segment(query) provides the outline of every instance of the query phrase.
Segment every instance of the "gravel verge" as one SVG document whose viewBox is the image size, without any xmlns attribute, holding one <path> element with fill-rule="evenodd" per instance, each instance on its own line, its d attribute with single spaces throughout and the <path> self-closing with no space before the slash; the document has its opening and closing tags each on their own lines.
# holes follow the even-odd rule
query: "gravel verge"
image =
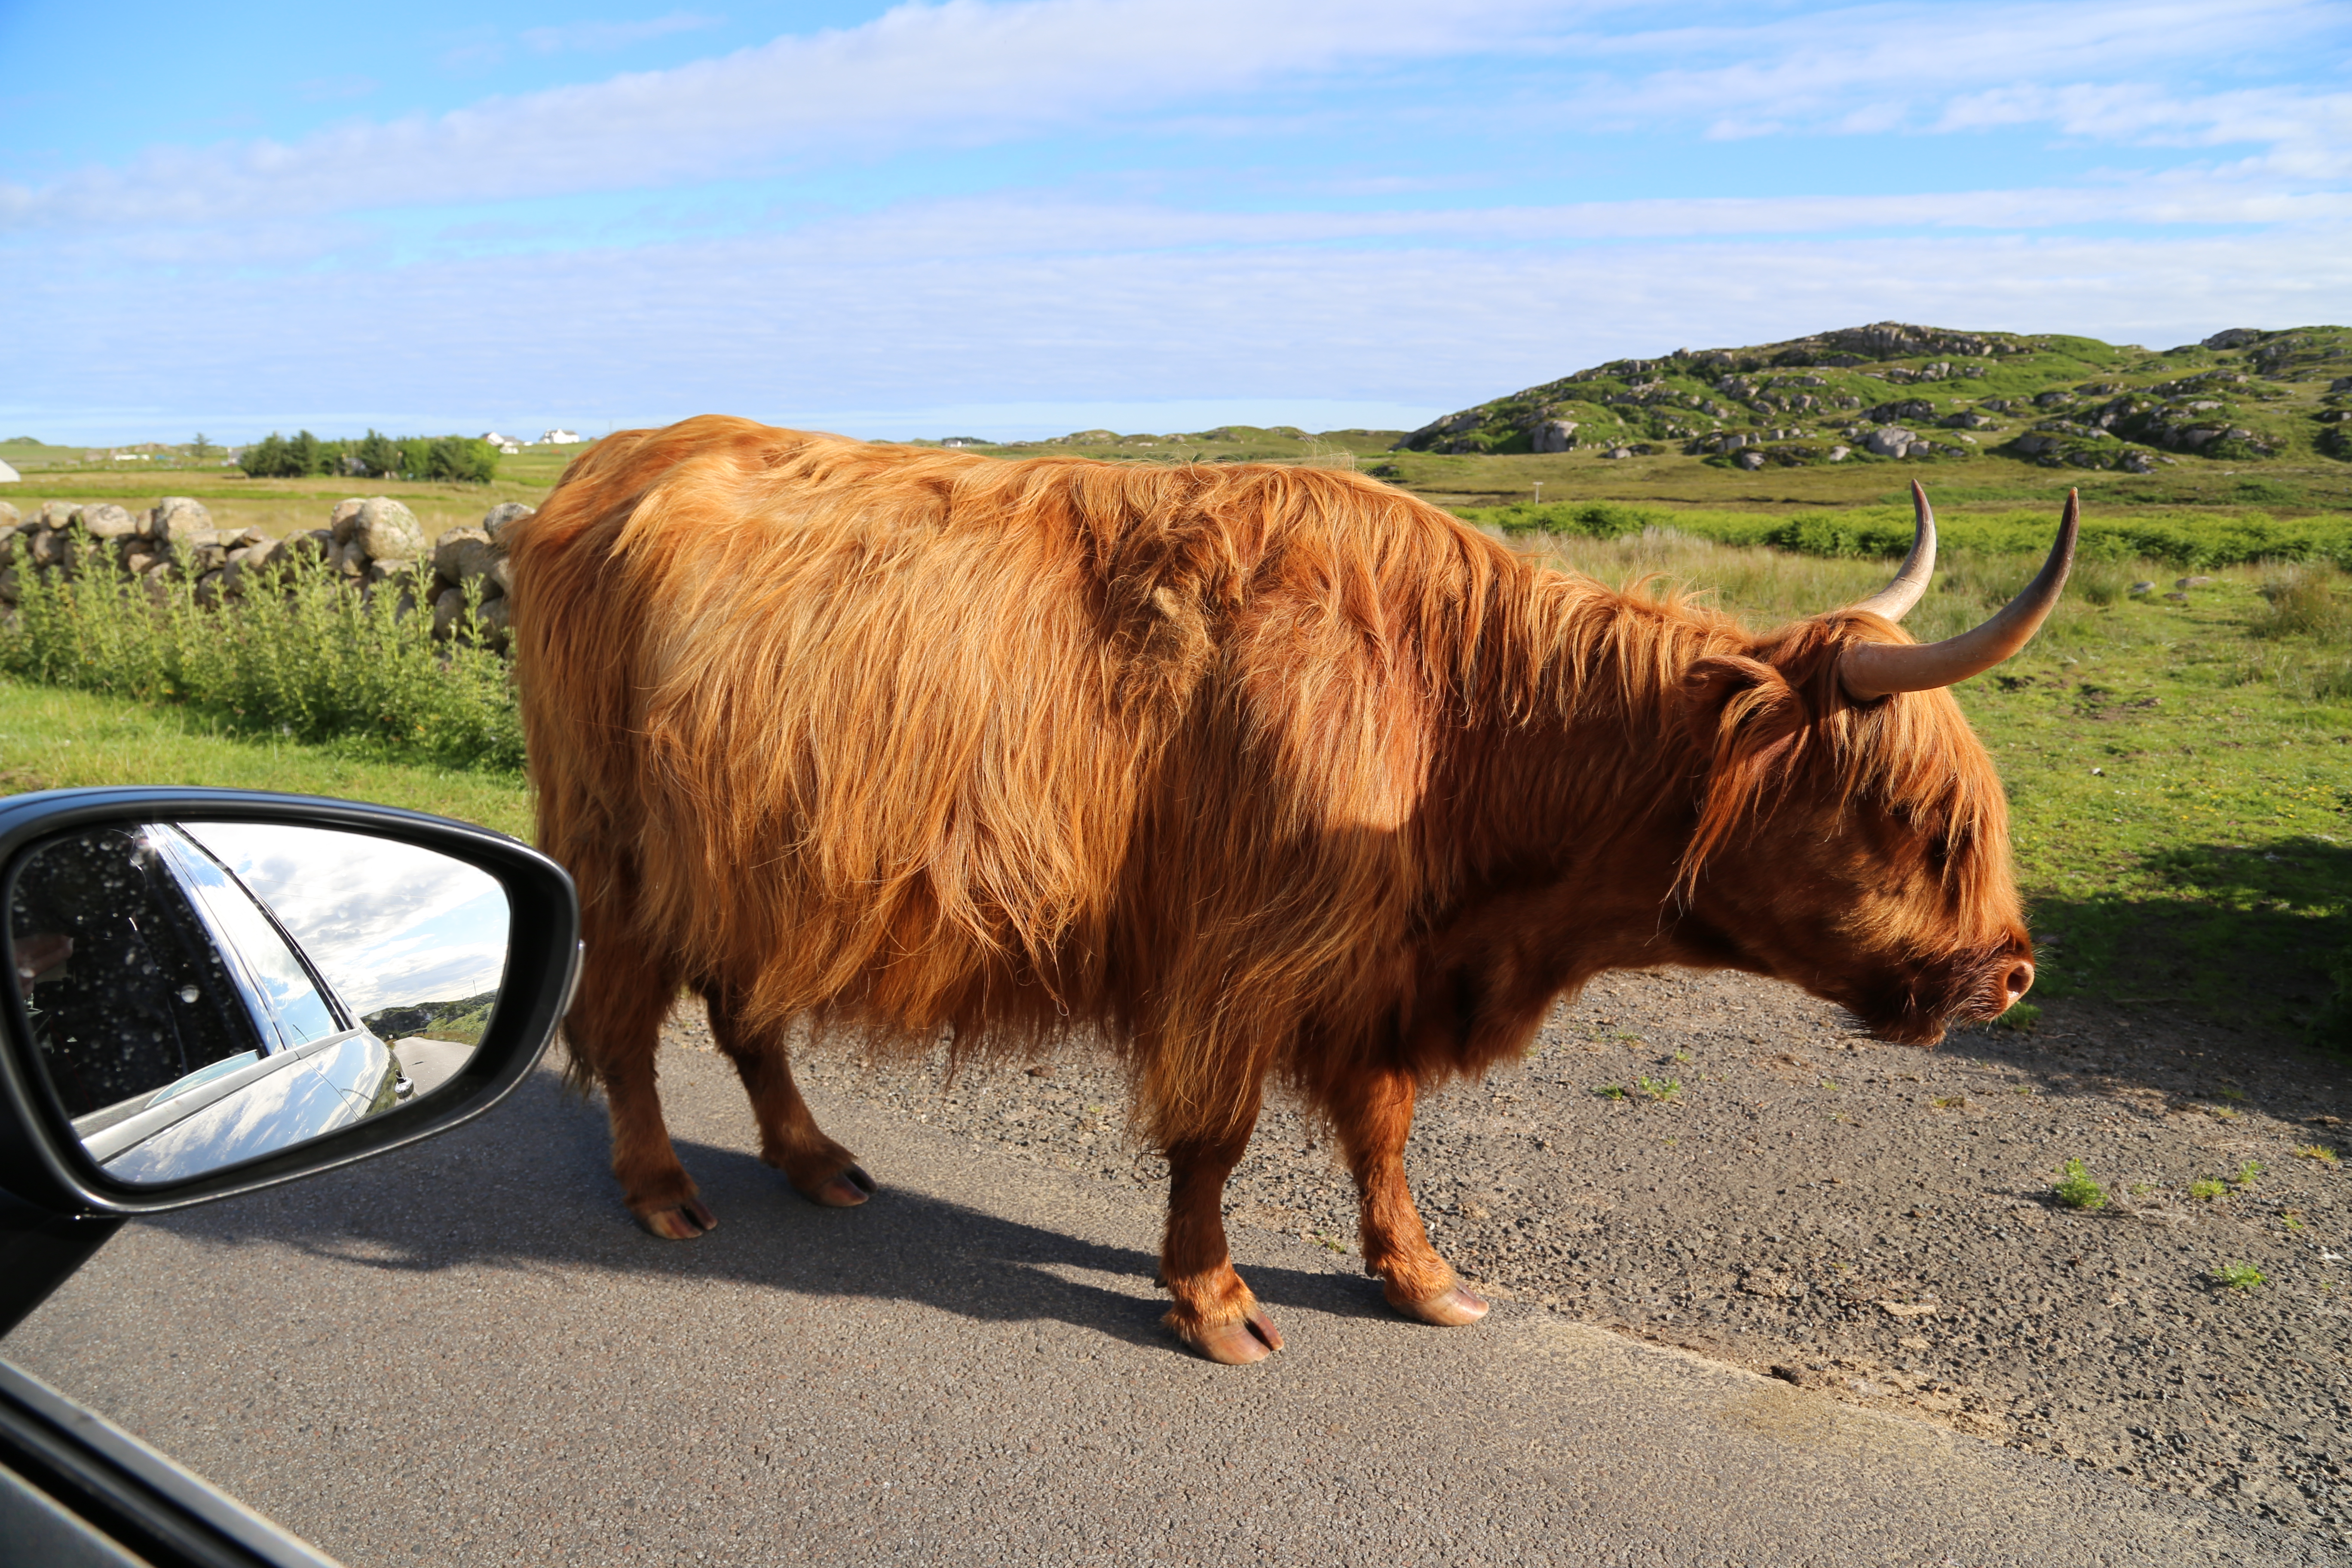
<svg viewBox="0 0 2352 1568">
<path fill-rule="evenodd" d="M 2032 1031 L 1970 1030 L 1927 1053 L 1856 1037 L 1834 1010 L 1790 988 L 1739 976 L 1660 973 L 1612 975 L 1554 1011 L 1524 1063 L 1425 1098 L 1407 1158 L 1416 1196 L 1437 1247 L 1479 1289 L 1772 1374 L 1840 1400 L 1898 1412 L 2230 1507 L 2352 1545 L 2352 1202 L 2342 1062 L 2265 1037 L 2128 1009 L 2053 1002 Z M 1111 1064 L 1075 1054 L 1032 1065 L 868 1060 L 835 1048 L 797 1060 L 802 1078 L 1046 1164 L 1122 1184 L 1159 1184 L 1166 1169 L 1127 1133 L 1123 1079 Z M 1351 1256 L 1357 1244 L 1353 1193 L 1322 1129 L 1280 1103 L 1269 1108 L 1226 1195 L 1229 1224 L 1289 1232 Z M 2055 1191 L 2071 1159 L 2101 1191 L 2096 1207 L 2073 1207 Z M 672 1019 L 668 1044 L 711 1049 L 698 1005 Z"/>
</svg>

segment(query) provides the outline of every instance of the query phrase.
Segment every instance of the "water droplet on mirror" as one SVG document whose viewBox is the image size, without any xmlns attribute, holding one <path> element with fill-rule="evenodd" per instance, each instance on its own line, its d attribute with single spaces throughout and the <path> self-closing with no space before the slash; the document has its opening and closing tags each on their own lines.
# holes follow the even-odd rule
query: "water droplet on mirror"
<svg viewBox="0 0 2352 1568">
<path fill-rule="evenodd" d="M 199 994 L 197 987 L 192 984 L 184 986 L 177 992 L 178 999 L 184 1004 L 194 1005 L 198 999 Z"/>
</svg>

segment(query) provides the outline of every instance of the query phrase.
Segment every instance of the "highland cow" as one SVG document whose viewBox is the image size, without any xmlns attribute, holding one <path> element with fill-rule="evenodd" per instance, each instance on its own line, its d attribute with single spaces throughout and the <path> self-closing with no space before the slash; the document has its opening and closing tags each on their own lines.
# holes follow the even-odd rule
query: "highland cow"
<svg viewBox="0 0 2352 1568">
<path fill-rule="evenodd" d="M 1733 968 L 1800 984 L 1892 1041 L 1932 1045 L 1950 1020 L 1994 1017 L 2032 984 L 2031 947 L 2010 870 L 2003 791 L 1946 687 L 2015 652 L 2055 603 L 2074 550 L 2074 501 L 2042 574 L 1989 623 L 1941 644 L 1916 646 L 1894 624 L 1927 589 L 1935 530 L 1921 493 L 1916 545 L 1892 585 L 1861 604 L 1759 634 L 1712 610 L 1551 570 L 1399 489 L 1346 471 L 1289 467 L 1000 460 L 703 418 L 600 441 L 510 537 L 514 631 L 541 845 L 579 879 L 587 956 L 566 1029 L 576 1082 L 605 1091 L 625 1202 L 655 1236 L 684 1240 L 716 1224 L 668 1142 L 655 1083 L 657 1028 L 683 986 L 698 992 L 756 1110 L 763 1159 L 814 1202 L 851 1206 L 876 1190 L 851 1153 L 821 1132 L 795 1088 L 784 1044 L 796 1019 L 861 1047 L 1031 1051 L 1081 1036 L 1125 1059 L 1139 1129 L 1171 1165 L 1162 1264 L 1174 1331 L 1218 1362 L 1256 1361 L 1282 1339 L 1229 1262 L 1219 1200 L 1272 1086 L 1328 1120 L 1360 1193 L 1363 1259 L 1397 1310 L 1435 1324 L 1473 1322 L 1486 1310 L 1428 1243 L 1401 1164 L 1418 1092 L 1523 1052 L 1553 1000 L 1614 967 Z"/>
</svg>

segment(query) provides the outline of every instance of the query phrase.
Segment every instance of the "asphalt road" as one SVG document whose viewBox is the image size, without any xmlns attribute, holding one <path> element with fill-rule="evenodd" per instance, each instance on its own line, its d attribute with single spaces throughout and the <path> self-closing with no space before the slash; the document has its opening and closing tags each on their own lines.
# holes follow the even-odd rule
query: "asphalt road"
<svg viewBox="0 0 2352 1568">
<path fill-rule="evenodd" d="M 1157 1324 L 1157 1190 L 1037 1167 L 859 1100 L 811 1093 L 818 1115 L 884 1184 L 863 1210 L 818 1210 L 756 1163 L 748 1108 L 721 1058 L 673 1050 L 664 1059 L 671 1125 L 722 1226 L 693 1244 L 656 1243 L 627 1221 L 607 1173 L 601 1107 L 565 1099 L 544 1071 L 486 1120 L 416 1150 L 262 1196 L 131 1226 L 0 1347 L 9 1359 L 105 1413 L 350 1564 L 867 1563 L 1881 1564 L 2322 1563 L 2327 1549 L 2215 1509 L 1623 1338 L 1507 1300 L 1478 1327 L 1446 1331 L 1398 1321 L 1340 1258 L 1294 1237 L 1236 1228 L 1238 1261 L 1290 1344 L 1261 1367 L 1222 1370 L 1184 1354 Z"/>
</svg>

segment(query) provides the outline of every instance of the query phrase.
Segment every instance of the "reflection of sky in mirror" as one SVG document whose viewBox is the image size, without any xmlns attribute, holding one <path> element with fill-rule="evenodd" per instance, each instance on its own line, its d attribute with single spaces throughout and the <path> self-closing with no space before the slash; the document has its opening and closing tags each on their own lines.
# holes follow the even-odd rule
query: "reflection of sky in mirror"
<svg viewBox="0 0 2352 1568">
<path fill-rule="evenodd" d="M 352 832 L 270 823 L 183 823 L 178 825 L 231 868 L 302 945 L 310 960 L 358 1015 L 389 1006 L 461 998 L 493 990 L 499 984 L 509 938 L 509 909 L 498 880 L 482 870 L 436 852 Z"/>
</svg>

